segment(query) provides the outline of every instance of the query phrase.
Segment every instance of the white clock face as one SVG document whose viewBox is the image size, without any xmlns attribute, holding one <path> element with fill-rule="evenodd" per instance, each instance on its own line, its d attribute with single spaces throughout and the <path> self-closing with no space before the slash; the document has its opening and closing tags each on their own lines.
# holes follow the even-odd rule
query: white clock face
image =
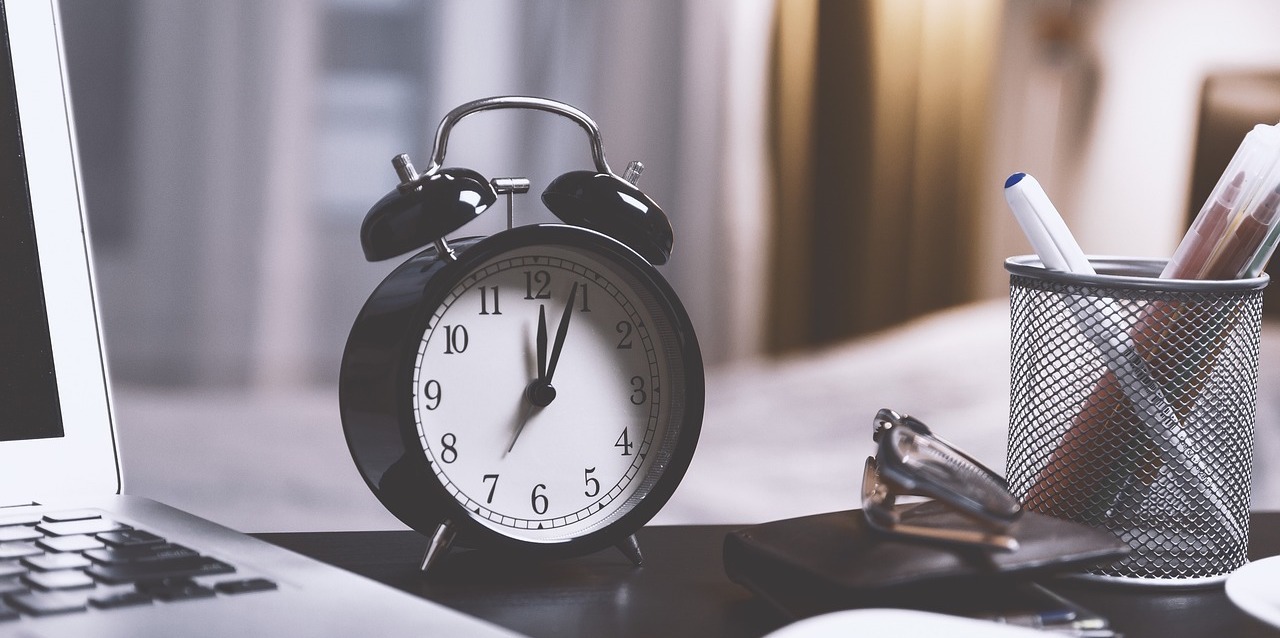
<svg viewBox="0 0 1280 638">
<path fill-rule="evenodd" d="M 669 320 L 649 301 L 653 298 L 629 272 L 587 252 L 555 246 L 533 246 L 505 252 L 472 270 L 445 298 L 422 335 L 412 373 L 413 408 L 419 440 L 438 479 L 476 521 L 507 536 L 533 542 L 554 542 L 580 537 L 630 510 L 651 488 L 665 462 L 675 431 L 672 403 L 679 400 L 676 383 L 684 374 L 663 350 L 673 342 Z"/>
</svg>

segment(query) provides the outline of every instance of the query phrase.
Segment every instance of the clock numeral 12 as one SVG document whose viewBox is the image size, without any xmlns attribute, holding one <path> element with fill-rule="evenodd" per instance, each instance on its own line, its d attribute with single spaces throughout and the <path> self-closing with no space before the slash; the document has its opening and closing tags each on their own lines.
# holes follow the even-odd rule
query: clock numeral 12
<svg viewBox="0 0 1280 638">
<path fill-rule="evenodd" d="M 536 271 L 524 271 L 526 282 L 526 295 L 524 298 L 528 300 L 539 299 L 551 299 L 549 288 L 551 279 L 550 273 L 544 270 L 538 270 Z M 534 290 L 535 285 L 539 286 L 535 294 Z"/>
</svg>

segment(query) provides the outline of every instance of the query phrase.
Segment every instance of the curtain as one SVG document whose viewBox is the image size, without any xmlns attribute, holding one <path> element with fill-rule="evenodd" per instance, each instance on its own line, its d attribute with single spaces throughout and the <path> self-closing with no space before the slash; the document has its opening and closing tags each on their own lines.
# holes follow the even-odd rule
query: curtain
<svg viewBox="0 0 1280 638">
<path fill-rule="evenodd" d="M 572 103 L 597 120 L 615 170 L 636 158 L 647 167 L 639 185 L 665 208 L 676 230 L 676 251 L 661 271 L 679 293 L 694 321 L 708 366 L 762 350 L 768 189 L 764 106 L 773 0 L 560 0 L 532 3 L 515 0 L 307 0 L 188 2 L 157 0 L 62 0 L 68 60 L 77 118 L 104 326 L 115 381 L 128 384 L 286 390 L 335 382 L 348 329 L 361 304 L 394 263 L 365 263 L 358 245 L 358 227 L 368 207 L 396 184 L 389 158 L 408 151 L 422 166 L 441 116 L 463 102 L 491 95 L 536 94 Z M 554 176 L 589 165 L 587 138 L 569 121 L 544 114 L 504 112 L 469 118 L 456 130 L 445 162 L 494 176 L 528 176 L 536 189 L 516 200 L 516 224 L 556 221 L 537 197 Z M 459 232 L 484 236 L 505 228 L 505 215 L 490 213 Z"/>
<path fill-rule="evenodd" d="M 979 220 L 984 161 L 1001 6 L 996 0 L 868 0 L 853 2 L 790 0 L 777 4 L 770 114 L 774 180 L 772 262 L 766 346 L 774 352 L 820 345 L 875 330 L 941 308 L 974 299 Z"/>
</svg>

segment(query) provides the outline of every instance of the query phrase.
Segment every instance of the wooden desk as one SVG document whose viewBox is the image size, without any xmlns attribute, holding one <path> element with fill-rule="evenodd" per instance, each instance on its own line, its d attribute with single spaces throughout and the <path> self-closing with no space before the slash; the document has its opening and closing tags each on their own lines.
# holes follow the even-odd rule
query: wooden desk
<svg viewBox="0 0 1280 638">
<path fill-rule="evenodd" d="M 548 563 L 509 564 L 481 552 L 455 552 L 427 579 L 416 570 L 427 540 L 413 532 L 359 532 L 258 534 L 260 538 L 532 636 L 649 636 L 758 637 L 786 624 L 787 620 L 725 576 L 721 559 L 722 539 L 734 526 L 680 526 L 644 528 L 638 535 L 646 560 L 644 567 L 635 569 L 619 552 L 607 551 L 581 558 Z M 1244 614 L 1227 599 L 1221 588 L 1169 591 L 1077 583 L 1053 583 L 1053 589 L 1109 617 L 1116 628 L 1130 638 L 1227 637 L 1280 636 L 1278 632 Z M 1250 558 L 1256 559 L 1280 553 L 1280 513 L 1254 513 L 1251 522 Z"/>
</svg>

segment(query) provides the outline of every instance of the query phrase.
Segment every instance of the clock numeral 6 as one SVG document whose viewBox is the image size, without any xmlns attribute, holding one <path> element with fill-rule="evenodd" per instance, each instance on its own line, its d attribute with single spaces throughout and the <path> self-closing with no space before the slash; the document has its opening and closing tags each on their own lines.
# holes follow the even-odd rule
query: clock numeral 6
<svg viewBox="0 0 1280 638">
<path fill-rule="evenodd" d="M 584 469 L 584 476 L 587 489 L 584 493 L 586 497 L 596 497 L 600 492 L 600 483 L 597 479 L 589 476 L 596 471 L 595 467 Z"/>
<path fill-rule="evenodd" d="M 455 434 L 451 433 L 447 433 L 442 436 L 441 443 L 443 447 L 440 456 L 440 460 L 446 464 L 450 464 L 456 461 L 458 456 L 458 452 L 456 448 L 457 438 Z"/>
<path fill-rule="evenodd" d="M 531 504 L 533 511 L 537 514 L 541 515 L 546 513 L 549 506 L 548 496 L 538 491 L 547 489 L 545 484 L 537 484 L 533 489 L 531 496 Z"/>
<path fill-rule="evenodd" d="M 442 399 L 442 391 L 440 383 L 436 380 L 432 379 L 425 383 L 423 392 L 427 402 L 424 406 L 428 410 L 434 410 L 438 408 Z"/>
<path fill-rule="evenodd" d="M 464 325 L 458 325 L 454 326 L 446 325 L 443 326 L 445 333 L 445 349 L 444 354 L 448 355 L 465 352 L 469 344 L 469 335 Z"/>
</svg>

